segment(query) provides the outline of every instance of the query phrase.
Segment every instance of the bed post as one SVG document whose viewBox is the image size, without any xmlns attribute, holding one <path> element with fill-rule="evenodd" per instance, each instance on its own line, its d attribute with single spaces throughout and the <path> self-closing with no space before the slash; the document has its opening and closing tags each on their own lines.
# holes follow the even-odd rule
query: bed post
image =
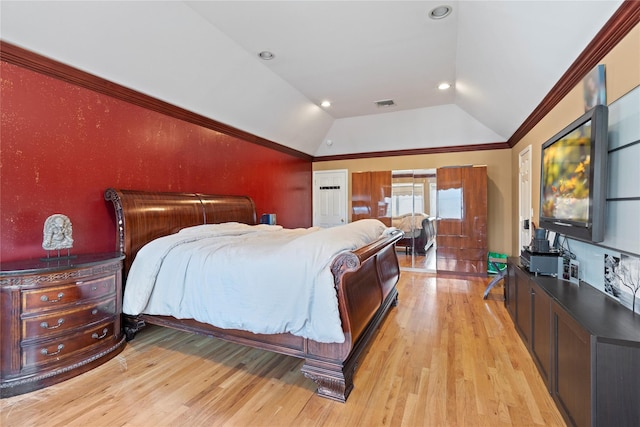
<svg viewBox="0 0 640 427">
<path fill-rule="evenodd" d="M 353 377 L 357 363 L 354 361 L 343 367 L 341 364 L 337 364 L 310 359 L 306 359 L 305 363 L 301 369 L 302 373 L 317 384 L 317 394 L 324 397 L 344 403 L 347 399 L 353 388 Z"/>
<path fill-rule="evenodd" d="M 113 188 L 109 188 L 104 192 L 104 197 L 106 201 L 111 201 L 113 205 L 116 223 L 116 249 L 120 252 L 126 254 L 125 249 L 124 222 L 123 208 L 121 199 L 117 191 Z"/>
</svg>

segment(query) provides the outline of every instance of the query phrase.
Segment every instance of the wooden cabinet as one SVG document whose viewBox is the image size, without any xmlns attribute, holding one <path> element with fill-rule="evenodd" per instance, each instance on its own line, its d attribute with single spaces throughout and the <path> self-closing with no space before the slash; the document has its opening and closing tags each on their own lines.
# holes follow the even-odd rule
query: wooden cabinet
<svg viewBox="0 0 640 427">
<path fill-rule="evenodd" d="M 550 276 L 534 276 L 521 267 L 517 258 L 510 258 L 509 262 L 505 296 L 505 304 L 511 315 L 517 330 L 525 343 L 559 410 L 569 426 L 587 426 L 640 425 L 640 406 L 636 403 L 640 391 L 640 317 L 586 283 L 579 286 Z"/>
<path fill-rule="evenodd" d="M 436 264 L 438 272 L 451 272 L 475 275 L 486 275 L 488 250 L 487 243 L 487 171 L 486 166 L 466 166 L 462 167 L 449 167 L 437 169 L 437 201 L 438 211 Z"/>
<path fill-rule="evenodd" d="M 531 287 L 529 278 L 527 274 L 518 268 L 515 272 L 516 290 L 515 300 L 516 308 L 515 326 L 526 346 L 530 348 L 532 326 L 531 297 L 530 291 Z"/>
<path fill-rule="evenodd" d="M 506 286 L 506 293 L 505 304 L 513 307 L 511 314 L 517 330 L 523 341 L 529 350 L 548 389 L 551 390 L 551 353 L 552 349 L 551 330 L 551 298 L 535 281 L 531 280 L 531 275 L 521 269 L 511 267 L 508 271 Z"/>
<path fill-rule="evenodd" d="M 510 269 L 508 266 L 507 274 L 504 279 L 504 303 L 507 310 L 511 318 L 515 324 L 516 318 L 516 269 L 512 267 Z"/>
<path fill-rule="evenodd" d="M 368 172 L 356 172 L 352 173 L 352 221 L 369 218 L 374 218 L 378 219 L 388 226 L 391 226 L 391 216 L 390 207 L 392 187 L 391 180 L 391 171 L 372 171 Z"/>
<path fill-rule="evenodd" d="M 537 285 L 535 281 L 530 280 L 531 310 L 531 319 L 530 352 L 548 389 L 551 390 L 551 368 L 552 354 L 551 323 L 551 299 L 549 295 Z"/>
<path fill-rule="evenodd" d="M 552 395 L 560 411 L 569 425 L 578 426 L 591 426 L 591 407 L 592 403 L 591 386 L 591 335 L 563 309 L 557 304 L 553 305 L 553 328 L 555 349 L 554 354 L 554 373 Z"/>
<path fill-rule="evenodd" d="M 121 282 L 122 254 L 92 254 L 78 256 L 74 258 L 48 261 L 34 260 L 3 263 L 0 275 L 0 303 L 2 310 L 0 321 L 1 343 L 1 378 L 0 389 L 2 397 L 12 396 L 45 387 L 75 376 L 103 363 L 116 355 L 123 349 L 125 344 L 121 326 L 122 287 Z"/>
</svg>

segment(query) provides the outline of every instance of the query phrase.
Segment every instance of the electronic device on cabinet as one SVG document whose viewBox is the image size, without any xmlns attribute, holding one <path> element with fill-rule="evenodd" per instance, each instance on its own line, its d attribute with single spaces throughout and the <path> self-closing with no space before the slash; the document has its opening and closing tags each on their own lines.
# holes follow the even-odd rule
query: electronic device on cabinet
<svg viewBox="0 0 640 427">
<path fill-rule="evenodd" d="M 529 246 L 524 246 L 521 252 L 520 258 L 523 266 L 531 273 L 545 275 L 557 275 L 559 270 L 559 265 L 558 260 L 561 252 L 558 248 L 558 237 L 556 233 L 553 233 L 553 239 L 552 246 L 549 245 L 549 235 L 545 229 L 540 228 L 536 228 Z"/>
</svg>

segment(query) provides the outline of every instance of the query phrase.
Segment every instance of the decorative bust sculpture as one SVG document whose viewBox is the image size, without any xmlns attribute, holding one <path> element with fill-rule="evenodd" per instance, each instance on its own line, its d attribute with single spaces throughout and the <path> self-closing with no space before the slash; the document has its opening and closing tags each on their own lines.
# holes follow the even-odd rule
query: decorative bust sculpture
<svg viewBox="0 0 640 427">
<path fill-rule="evenodd" d="M 62 214 L 54 214 L 47 218 L 44 224 L 43 239 L 42 247 L 46 250 L 56 250 L 72 248 L 73 244 L 72 231 L 72 224 L 68 217 Z"/>
</svg>

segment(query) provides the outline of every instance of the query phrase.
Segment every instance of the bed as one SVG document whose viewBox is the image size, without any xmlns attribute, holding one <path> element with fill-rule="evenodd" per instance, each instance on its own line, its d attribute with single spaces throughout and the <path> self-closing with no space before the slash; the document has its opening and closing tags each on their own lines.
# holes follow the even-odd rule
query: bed
<svg viewBox="0 0 640 427">
<path fill-rule="evenodd" d="M 404 232 L 404 237 L 397 242 L 396 246 L 400 247 L 404 247 L 407 254 L 410 251 L 419 255 L 425 255 L 429 248 L 434 245 L 436 239 L 435 226 L 435 218 L 422 213 L 410 214 L 411 213 L 392 218 L 392 226 L 396 227 Z"/>
<path fill-rule="evenodd" d="M 301 372 L 316 383 L 318 395 L 345 403 L 353 387 L 353 377 L 358 361 L 391 307 L 397 305 L 398 293 L 396 287 L 400 272 L 394 244 L 404 235 L 400 230 L 391 230 L 373 242 L 353 250 L 340 253 L 331 261 L 331 272 L 336 293 L 344 342 L 321 342 L 288 333 L 258 334 L 238 329 L 223 329 L 188 318 L 180 319 L 170 316 L 140 314 L 135 316 L 123 315 L 125 334 L 130 341 L 147 323 L 205 335 L 237 343 L 305 359 Z M 123 272 L 125 286 L 134 259 L 143 246 L 155 239 L 176 233 L 185 227 L 232 222 L 256 224 L 255 206 L 251 198 L 244 196 L 212 195 L 193 193 L 152 192 L 109 188 L 104 192 L 105 199 L 111 202 L 115 211 L 117 249 L 126 255 Z"/>
</svg>

